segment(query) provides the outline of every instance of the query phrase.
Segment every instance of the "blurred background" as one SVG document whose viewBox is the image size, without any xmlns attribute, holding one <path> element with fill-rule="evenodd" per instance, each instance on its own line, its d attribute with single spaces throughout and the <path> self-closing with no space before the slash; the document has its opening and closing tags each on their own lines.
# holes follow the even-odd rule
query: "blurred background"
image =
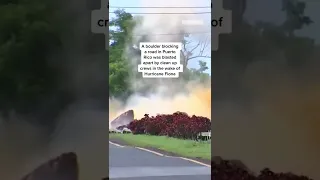
<svg viewBox="0 0 320 180">
<path fill-rule="evenodd" d="M 317 168 L 320 157 L 318 152 L 320 148 L 319 119 L 320 106 L 319 55 L 319 18 L 318 10 L 320 6 L 319 1 L 287 0 L 280 1 L 272 0 L 246 0 L 238 1 L 226 0 L 225 8 L 233 9 L 233 32 L 229 35 L 221 35 L 219 48 L 218 52 L 212 52 L 212 63 L 213 95 L 212 99 L 213 145 L 212 154 L 231 159 L 240 159 L 251 169 L 258 171 L 264 167 L 268 167 L 277 172 L 282 171 L 289 171 L 299 174 L 304 174 L 316 179 L 320 178 Z"/>
</svg>

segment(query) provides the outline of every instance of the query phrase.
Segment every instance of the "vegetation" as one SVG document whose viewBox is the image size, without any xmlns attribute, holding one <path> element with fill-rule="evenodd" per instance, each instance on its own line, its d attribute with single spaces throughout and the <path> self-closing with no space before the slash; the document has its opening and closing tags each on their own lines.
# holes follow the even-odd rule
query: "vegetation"
<svg viewBox="0 0 320 180">
<path fill-rule="evenodd" d="M 0 109 L 5 112 L 11 109 L 27 112 L 45 95 L 53 91 L 57 85 L 55 82 L 57 81 L 55 69 L 48 64 L 48 56 L 53 49 L 62 45 L 58 36 L 60 23 L 55 23 L 56 20 L 53 14 L 55 10 L 48 1 L 31 0 L 29 1 L 17 1 L 13 2 L 9 1 L 2 2 L 0 5 L 0 82 L 1 86 L 0 91 Z"/>
<path fill-rule="evenodd" d="M 119 139 L 123 141 L 127 144 L 140 147 L 149 148 L 156 148 L 164 151 L 173 153 L 177 155 L 180 155 L 184 157 L 196 158 L 200 158 L 208 160 L 212 159 L 211 158 L 211 143 L 205 142 L 198 142 L 191 140 L 185 140 L 173 138 L 171 138 L 164 136 L 139 135 L 127 134 L 109 134 L 109 136 L 110 140 L 115 139 Z"/>
<path fill-rule="evenodd" d="M 190 116 L 185 113 L 177 112 L 172 114 L 166 114 L 154 116 L 149 117 L 147 114 L 139 120 L 135 120 L 130 123 L 128 127 L 132 132 L 134 134 L 139 134 L 160 135 L 164 135 L 170 137 L 178 138 L 183 139 L 198 140 L 199 133 L 203 132 L 207 132 L 211 130 L 211 122 L 209 118 L 194 115 Z"/>
</svg>

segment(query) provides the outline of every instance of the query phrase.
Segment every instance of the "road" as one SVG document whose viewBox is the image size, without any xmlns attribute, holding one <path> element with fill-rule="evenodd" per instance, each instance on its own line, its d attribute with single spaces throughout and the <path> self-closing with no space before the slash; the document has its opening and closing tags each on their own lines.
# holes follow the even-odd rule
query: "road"
<svg viewBox="0 0 320 180">
<path fill-rule="evenodd" d="M 110 179 L 118 180 L 210 180 L 211 168 L 201 165 L 185 160 L 178 158 L 161 156 L 145 151 L 131 147 L 120 147 L 109 143 L 109 175 Z"/>
</svg>

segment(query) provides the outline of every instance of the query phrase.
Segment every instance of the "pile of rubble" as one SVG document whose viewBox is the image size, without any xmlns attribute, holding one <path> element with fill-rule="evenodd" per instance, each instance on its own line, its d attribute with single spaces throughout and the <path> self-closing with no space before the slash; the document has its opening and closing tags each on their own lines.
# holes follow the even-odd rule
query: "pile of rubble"
<svg viewBox="0 0 320 180">
<path fill-rule="evenodd" d="M 131 130 L 127 128 L 127 125 L 134 120 L 134 111 L 132 110 L 130 110 L 122 114 L 110 122 L 109 133 L 131 133 Z"/>
</svg>

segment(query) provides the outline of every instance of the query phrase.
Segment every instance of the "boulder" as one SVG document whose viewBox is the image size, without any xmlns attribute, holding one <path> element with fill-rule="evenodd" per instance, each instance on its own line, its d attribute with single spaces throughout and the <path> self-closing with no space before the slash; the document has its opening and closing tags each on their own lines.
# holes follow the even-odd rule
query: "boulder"
<svg viewBox="0 0 320 180">
<path fill-rule="evenodd" d="M 21 180 L 78 180 L 79 172 L 78 166 L 77 155 L 76 154 L 72 152 L 67 152 L 69 153 L 64 153 L 59 156 L 44 163 L 22 178 Z"/>
<path fill-rule="evenodd" d="M 119 116 L 113 120 L 111 121 L 109 129 L 119 129 L 117 128 L 122 127 L 122 129 L 128 125 L 128 124 L 134 120 L 134 111 L 132 110 L 128 110 L 130 111 L 127 111 Z"/>
</svg>

